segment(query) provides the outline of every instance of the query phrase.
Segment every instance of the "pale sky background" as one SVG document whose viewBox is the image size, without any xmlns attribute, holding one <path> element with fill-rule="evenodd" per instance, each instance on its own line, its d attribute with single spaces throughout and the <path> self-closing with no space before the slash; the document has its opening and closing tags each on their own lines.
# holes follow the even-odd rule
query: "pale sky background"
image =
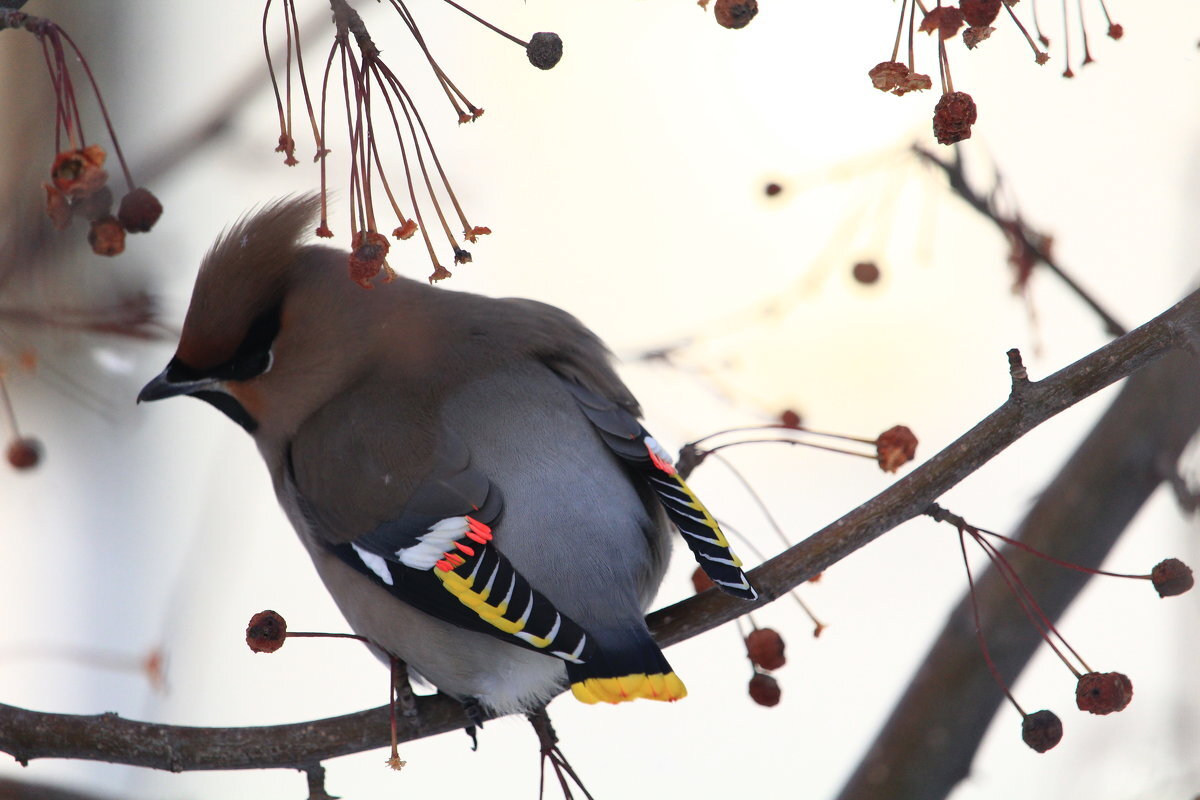
<svg viewBox="0 0 1200 800">
<path fill-rule="evenodd" d="M 554 29 L 566 42 L 563 63 L 547 74 L 529 67 L 521 50 L 431 0 L 410 3 L 441 65 L 487 115 L 459 128 L 393 15 L 380 9 L 366 20 L 393 67 L 403 66 L 471 222 L 493 228 L 447 288 L 544 299 L 577 314 L 624 356 L 693 336 L 705 337 L 679 359 L 685 370 L 631 362 L 621 372 L 645 405 L 648 428 L 671 447 L 722 427 L 760 421 L 793 406 L 815 427 L 871 436 L 898 422 L 912 427 L 927 458 L 1004 400 L 1008 387 L 1004 350 L 1020 346 L 1034 378 L 1050 373 L 1105 343 L 1100 324 L 1047 274 L 1032 281 L 1037 326 L 1010 290 L 1002 239 L 909 159 L 880 155 L 890 166 L 832 184 L 823 177 L 829 167 L 932 142 L 929 123 L 936 94 L 896 98 L 872 90 L 866 71 L 889 56 L 898 6 L 882 1 L 816 4 L 768 0 L 747 30 L 726 32 L 692 2 L 516 2 L 471 5 L 516 35 Z M 156 695 L 141 679 L 49 659 L 0 658 L 1 701 L 42 710 L 204 725 L 272 724 L 341 714 L 384 703 L 388 673 L 355 643 L 294 641 L 273 657 L 251 655 L 241 637 L 251 613 L 274 607 L 297 629 L 346 629 L 279 511 L 252 441 L 213 409 L 190 399 L 135 408 L 136 389 L 160 370 L 174 348 L 99 341 L 91 351 L 102 414 L 28 376 L 12 380 L 23 427 L 46 441 L 47 463 L 32 475 L 0 474 L 5 520 L 2 646 L 67 645 L 141 653 L 160 644 L 169 652 L 169 693 Z M 816 641 L 794 603 L 784 600 L 755 615 L 789 642 L 780 706 L 760 709 L 745 694 L 750 670 L 733 624 L 666 652 L 691 692 L 683 703 L 587 707 L 563 697 L 550 706 L 565 751 L 596 797 L 832 796 L 845 780 L 965 584 L 953 530 L 915 520 L 847 559 L 802 593 L 831 627 Z M 1085 3 L 1096 62 L 1064 82 L 1058 3 L 1040 4 L 1054 59 L 1039 69 L 1010 21 L 974 53 L 952 48 L 955 87 L 973 94 L 981 114 L 965 154 L 981 177 L 996 163 L 1029 222 L 1055 235 L 1055 253 L 1120 319 L 1132 327 L 1181 298 L 1197 274 L 1199 9 L 1193 2 L 1113 3 L 1109 9 L 1127 32 L 1119 44 L 1106 38 L 1098 4 Z M 1018 714 L 1005 708 L 954 800 L 1192 798 L 1200 789 L 1200 691 L 1195 674 L 1196 595 L 1161 602 L 1145 584 L 1104 580 L 1090 586 L 1060 627 L 1095 668 L 1130 673 L 1137 695 L 1127 712 L 1101 719 L 1074 710 L 1072 676 L 1043 652 L 1014 690 L 1026 709 L 1054 708 L 1067 726 L 1062 745 L 1040 757 L 1020 743 Z M 316 185 L 306 139 L 290 172 L 272 152 L 277 133 L 261 55 L 258 4 L 227 2 L 144 4 L 118 15 L 145 39 L 125 67 L 134 97 L 113 104 L 126 151 L 139 157 L 206 115 L 232 82 L 258 67 L 265 90 L 230 121 L 231 133 L 154 187 L 167 208 L 156 232 L 130 241 L 130 259 L 93 266 L 117 274 L 151 263 L 168 322 L 181 321 L 198 261 L 215 235 L 250 206 Z M 523 719 L 488 722 L 475 754 L 462 733 L 402 745 L 403 773 L 386 770 L 383 750 L 327 762 L 327 789 L 346 798 L 425 797 L 450 791 L 516 799 L 536 796 L 536 742 Z M 797 541 L 890 484 L 871 463 L 810 451 L 748 448 L 730 453 Z M 1112 394 L 1105 393 L 1041 428 L 942 499 L 944 505 L 986 528 L 1009 531 Z M 39 760 L 24 770 L 5 758 L 1 772 L 127 798 L 302 798 L 304 777 L 284 771 L 170 774 L 106 765 Z M 1195 530 L 1160 493 L 1110 558 L 1108 568 L 1141 573 L 1167 555 L 1196 561 Z M 744 494 L 718 464 L 704 465 L 691 482 L 708 505 L 772 555 L 779 547 Z M 693 563 L 680 547 L 658 605 L 684 597 Z M 392 266 L 414 278 L 430 270 L 417 240 L 393 251 Z M 860 258 L 878 259 L 885 277 L 871 289 L 854 284 L 848 270 Z M 936 72 L 933 43 L 921 35 L 918 69 Z M 773 298 L 783 305 L 769 321 L 743 313 Z M 345 247 L 345 190 L 333 226 Z M 786 187 L 773 201 L 761 193 L 769 179 Z M 40 61 L 26 62 L 32 80 L 43 80 Z M 322 4 L 299 0 L 303 20 Z"/>
</svg>

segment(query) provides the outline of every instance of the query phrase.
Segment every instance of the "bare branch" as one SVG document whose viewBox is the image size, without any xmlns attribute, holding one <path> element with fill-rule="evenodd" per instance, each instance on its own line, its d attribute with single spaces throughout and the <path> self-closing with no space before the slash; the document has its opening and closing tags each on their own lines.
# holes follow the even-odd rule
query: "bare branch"
<svg viewBox="0 0 1200 800">
<path fill-rule="evenodd" d="M 1036 426 L 1083 399 L 1150 364 L 1175 347 L 1200 352 L 1200 292 L 1194 292 L 1162 315 L 1041 381 L 1024 383 L 1019 394 L 1012 395 L 1005 403 L 960 438 L 885 491 L 749 574 L 763 598 L 760 604 L 770 602 L 900 524 L 920 514 L 931 503 Z M 649 615 L 655 636 L 662 644 L 675 644 L 724 623 L 748 611 L 744 602 L 710 591 Z"/>
<path fill-rule="evenodd" d="M 1032 254 L 1075 293 L 1104 323 L 1105 331 L 1112 336 L 1120 336 L 1126 333 L 1125 327 L 1103 308 L 1095 298 L 1067 273 L 1040 242 L 1043 238 L 1018 217 L 1009 218 L 1000 213 L 991 197 L 984 197 L 974 190 L 967 181 L 960 154 L 956 149 L 954 161 L 948 163 L 920 146 L 913 146 L 913 151 L 917 156 L 940 169 L 945 175 L 952 191 L 983 216 L 998 226 L 1005 235 L 1015 237 L 1023 249 Z"/>
<path fill-rule="evenodd" d="M 1163 480 L 1162 461 L 1174 464 L 1200 425 L 1200 370 L 1191 355 L 1177 352 L 1133 376 L 1067 464 L 1040 495 L 1015 535 L 1025 544 L 1075 564 L 1096 568 L 1148 497 Z M 943 629 L 882 730 L 839 796 L 840 800 L 937 800 L 944 797 L 965 777 L 982 738 L 1003 698 L 984 662 L 976 642 L 969 597 L 964 597 L 950 614 Z M 1007 590 L 1004 579 L 993 566 L 976 581 L 977 601 L 992 656 L 1004 680 L 1011 686 L 1042 640 Z M 1057 568 L 1054 564 L 1011 546 L 1001 551 L 1025 584 L 1036 590 L 1038 604 L 1051 619 L 1059 616 L 1091 577 L 1085 573 Z M 1020 736 L 1020 718 L 1013 713 L 1012 737 Z"/>
<path fill-rule="evenodd" d="M 929 461 L 879 495 L 750 573 L 763 599 L 752 604 L 709 591 L 653 613 L 648 620 L 656 637 L 664 646 L 680 642 L 744 614 L 780 596 L 905 521 L 922 513 L 933 501 L 1036 426 L 1083 399 L 1150 364 L 1175 348 L 1196 352 L 1200 336 L 1200 295 L 1198 291 L 1150 322 L 1041 381 L 1024 383 L 1002 406 Z M 44 756 L 100 760 L 176 771 L 214 769 L 285 768 L 308 769 L 320 759 L 387 746 L 389 725 L 387 707 L 307 723 L 245 728 L 200 728 L 151 724 L 121 719 L 115 715 L 81 716 L 41 713 L 0 704 L 0 748 L 23 762 Z M 443 696 L 419 698 L 419 716 L 399 719 L 399 741 L 408 741 L 466 726 L 468 721 L 459 704 Z"/>
</svg>

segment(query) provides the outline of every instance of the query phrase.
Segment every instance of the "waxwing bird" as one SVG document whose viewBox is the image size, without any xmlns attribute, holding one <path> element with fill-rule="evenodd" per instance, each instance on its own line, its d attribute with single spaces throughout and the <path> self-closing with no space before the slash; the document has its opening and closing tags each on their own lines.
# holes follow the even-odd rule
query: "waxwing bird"
<svg viewBox="0 0 1200 800">
<path fill-rule="evenodd" d="M 381 657 L 396 657 L 444 693 L 498 714 L 536 710 L 568 685 L 582 702 L 680 699 L 687 692 L 650 635 L 643 617 L 666 570 L 671 530 L 676 527 L 717 586 L 741 598 L 757 597 L 715 520 L 674 470 L 667 455 L 639 422 L 640 407 L 610 366 L 609 353 L 597 337 L 566 312 L 531 300 L 485 298 L 397 278 L 365 291 L 346 276 L 346 253 L 301 242 L 318 209 L 315 197 L 281 200 L 238 222 L 217 241 L 202 262 L 175 356 L 139 394 L 139 402 L 187 394 L 212 404 L 253 436 L 269 470 L 277 497 L 341 612 Z"/>
</svg>

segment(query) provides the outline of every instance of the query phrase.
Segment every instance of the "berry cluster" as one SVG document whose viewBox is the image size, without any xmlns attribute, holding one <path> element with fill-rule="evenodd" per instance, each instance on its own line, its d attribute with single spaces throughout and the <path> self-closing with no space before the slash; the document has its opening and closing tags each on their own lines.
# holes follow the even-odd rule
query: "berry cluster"
<svg viewBox="0 0 1200 800">
<path fill-rule="evenodd" d="M 351 279 L 368 289 L 381 272 L 385 281 L 394 275 L 386 260 L 391 242 L 380 230 L 376 210 L 376 184 L 382 189 L 396 223 L 390 235 L 405 241 L 420 232 L 433 267 L 431 283 L 452 276 L 436 254 L 426 215 L 431 210 L 456 264 L 470 263 L 472 254 L 456 241 L 443 206 L 448 201 L 461 227 L 463 243 L 473 243 L 491 229 L 470 223 L 454 192 L 420 112 L 398 75 L 387 65 L 360 15 L 343 0 L 331 0 L 335 32 L 325 63 L 316 110 L 305 69 L 294 0 L 281 0 L 286 47 L 282 94 L 268 43 L 268 26 L 273 0 L 266 0 L 263 19 L 263 42 L 276 101 L 280 128 L 276 149 L 289 167 L 298 164 L 292 114 L 293 73 L 297 78 L 316 148 L 314 159 L 320 166 L 322 214 L 316 235 L 329 238 L 334 235 L 327 222 L 327 187 L 326 158 L 330 153 L 326 122 L 335 62 L 339 70 L 345 116 L 350 173 L 349 184 L 351 254 L 348 266 Z M 471 122 L 484 115 L 484 109 L 471 102 L 439 65 L 404 0 L 388 0 L 431 67 L 460 124 Z M 445 2 L 486 27 L 523 47 L 532 66 L 549 70 L 562 58 L 562 41 L 555 33 L 537 32 L 526 42 L 506 33 L 451 0 Z M 390 181 L 378 143 L 382 138 L 396 142 L 402 159 L 409 214 L 402 210 L 402 191 Z"/>
<path fill-rule="evenodd" d="M 868 72 L 875 89 L 899 95 L 933 88 L 931 76 L 917 72 L 914 51 L 914 34 L 921 31 L 937 38 L 939 81 L 942 95 L 935 107 L 933 122 L 934 136 L 940 144 L 948 145 L 970 138 L 972 127 L 977 119 L 977 108 L 971 95 L 954 89 L 946 43 L 960 34 L 966 49 L 974 49 L 996 32 L 994 25 L 1003 10 L 1029 44 L 1038 65 L 1044 64 L 1051 58 L 1047 50 L 1051 41 L 1042 31 L 1037 12 L 1037 0 L 1030 2 L 1036 41 L 1014 10 L 1019 0 L 962 0 L 957 4 L 944 4 L 939 0 L 934 8 L 928 10 L 921 0 L 903 0 L 891 58 L 878 64 Z M 1081 65 L 1093 62 L 1084 17 L 1083 0 L 1077 0 L 1077 18 L 1082 34 L 1084 54 Z M 1068 11 L 1064 0 L 1063 9 L 1064 48 L 1067 65 L 1063 77 L 1072 78 Z M 1107 34 L 1115 40 L 1123 36 L 1123 26 L 1113 23 L 1104 0 L 1098 0 L 1108 25 Z M 907 29 L 907 63 L 898 61 L 901 42 Z M 918 25 L 916 18 L 918 7 L 923 17 Z"/>
<path fill-rule="evenodd" d="M 45 209 L 56 229 L 64 230 L 77 215 L 89 222 L 87 241 L 97 255 L 114 256 L 124 252 L 126 233 L 149 232 L 162 213 L 162 205 L 149 190 L 137 186 L 126 163 L 98 86 L 86 59 L 69 35 L 52 21 L 17 11 L 0 10 L 0 30 L 7 28 L 24 30 L 37 37 L 42 46 L 56 102 L 55 155 L 50 171 L 50 182 L 43 185 L 46 193 Z M 108 184 L 108 172 L 103 168 L 108 154 L 101 146 L 87 142 L 70 68 L 71 61 L 77 61 L 91 87 L 106 126 L 127 185 L 117 211 L 113 213 L 114 195 Z"/>
</svg>

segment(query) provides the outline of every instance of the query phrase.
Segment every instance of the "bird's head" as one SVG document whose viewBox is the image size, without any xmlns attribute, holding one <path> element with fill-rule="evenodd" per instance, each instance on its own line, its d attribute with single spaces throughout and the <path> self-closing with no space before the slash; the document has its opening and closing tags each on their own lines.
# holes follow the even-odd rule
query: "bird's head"
<svg viewBox="0 0 1200 800">
<path fill-rule="evenodd" d="M 360 302 L 369 305 L 375 292 L 364 292 L 345 277 L 345 253 L 302 243 L 316 215 L 320 201 L 312 195 L 280 200 L 240 220 L 219 238 L 202 261 L 176 352 L 164 370 L 140 391 L 138 402 L 188 395 L 208 402 L 252 434 L 268 421 L 274 426 L 289 426 L 326 396 L 336 391 L 338 382 L 348 380 L 359 359 L 351 342 L 353 317 L 341 311 Z"/>
</svg>

